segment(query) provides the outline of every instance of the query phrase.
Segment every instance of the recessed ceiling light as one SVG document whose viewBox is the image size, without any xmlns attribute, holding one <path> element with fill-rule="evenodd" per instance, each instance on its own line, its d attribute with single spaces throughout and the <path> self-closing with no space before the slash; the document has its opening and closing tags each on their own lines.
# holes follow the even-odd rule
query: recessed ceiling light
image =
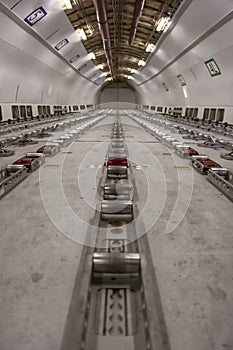
<svg viewBox="0 0 233 350">
<path fill-rule="evenodd" d="M 159 21 L 158 20 L 158 24 L 156 30 L 157 32 L 158 30 L 158 32 L 167 30 L 167 29 L 169 26 L 171 22 L 171 21 L 170 17 L 161 17 Z"/>
<path fill-rule="evenodd" d="M 78 28 L 76 31 L 76 32 L 78 35 L 81 41 L 82 40 L 84 41 L 87 40 L 87 37 L 85 32 L 83 28 Z"/>
<path fill-rule="evenodd" d="M 70 0 L 63 0 L 64 4 L 67 10 L 68 9 L 72 9 L 73 8 Z"/>
<path fill-rule="evenodd" d="M 90 52 L 88 55 L 90 59 L 94 60 L 96 57 L 94 53 L 95 52 Z"/>
<path fill-rule="evenodd" d="M 155 49 L 155 45 L 152 43 L 148 43 L 148 44 L 145 51 L 147 52 L 151 52 L 152 53 Z"/>
<path fill-rule="evenodd" d="M 138 65 L 141 66 L 145 66 L 146 62 L 145 61 L 141 59 L 140 61 L 139 59 Z"/>
</svg>

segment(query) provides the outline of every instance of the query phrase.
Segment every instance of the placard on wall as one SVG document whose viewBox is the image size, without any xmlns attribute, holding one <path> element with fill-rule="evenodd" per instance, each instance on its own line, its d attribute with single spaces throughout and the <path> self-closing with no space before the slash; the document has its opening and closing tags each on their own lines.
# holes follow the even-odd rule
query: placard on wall
<svg viewBox="0 0 233 350">
<path fill-rule="evenodd" d="M 210 59 L 206 61 L 205 60 L 205 64 L 209 72 L 212 77 L 219 75 L 221 75 L 221 72 L 219 67 L 216 62 L 212 57 L 211 59 Z"/>
<path fill-rule="evenodd" d="M 39 7 L 28 15 L 24 20 L 29 26 L 33 26 L 34 25 L 47 15 L 47 13 L 43 7 Z"/>
</svg>

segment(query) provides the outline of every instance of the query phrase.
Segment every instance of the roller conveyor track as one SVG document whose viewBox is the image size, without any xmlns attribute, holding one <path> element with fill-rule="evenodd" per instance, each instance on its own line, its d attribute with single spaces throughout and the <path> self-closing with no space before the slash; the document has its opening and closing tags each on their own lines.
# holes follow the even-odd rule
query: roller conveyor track
<svg viewBox="0 0 233 350">
<path fill-rule="evenodd" d="M 62 136 L 57 140 L 53 140 L 49 141 L 42 147 L 38 148 L 36 152 L 30 152 L 23 156 L 13 162 L 13 164 L 9 163 L 7 166 L 0 170 L 0 199 L 2 198 L 18 185 L 22 181 L 27 177 L 28 173 L 32 172 L 38 169 L 41 165 L 45 163 L 45 157 L 54 156 L 60 152 L 60 148 L 68 146 L 71 143 L 88 129 L 105 117 L 105 116 L 94 117 L 89 115 L 80 119 L 72 119 L 64 123 L 71 125 L 78 123 L 81 121 L 88 120 L 77 128 Z M 10 151 L 12 154 L 9 155 L 14 155 L 15 151 Z"/>
<path fill-rule="evenodd" d="M 138 240 L 133 218 L 139 214 L 136 202 L 136 187 L 132 175 L 131 167 L 129 162 L 123 189 L 124 196 L 128 192 L 129 198 L 116 197 L 116 187 L 121 178 L 117 171 L 115 180 L 108 177 L 108 153 L 103 172 L 103 179 L 99 186 L 102 199 L 92 221 L 92 227 L 87 236 L 89 240 L 84 248 L 74 290 L 61 350 L 103 350 L 107 349 L 138 350 L 151 349 L 155 350 L 170 349 L 160 301 L 158 290 L 146 235 Z M 112 145 L 116 144 L 117 132 L 123 135 L 123 131 L 118 116 L 113 126 Z M 115 195 L 113 199 L 105 200 L 105 190 L 107 186 L 107 191 L 112 191 Z M 118 223 L 117 229 L 110 225 L 114 222 Z M 121 143 L 127 152 L 126 144 L 121 139 Z M 91 242 L 92 237 L 96 237 L 95 243 Z"/>
</svg>

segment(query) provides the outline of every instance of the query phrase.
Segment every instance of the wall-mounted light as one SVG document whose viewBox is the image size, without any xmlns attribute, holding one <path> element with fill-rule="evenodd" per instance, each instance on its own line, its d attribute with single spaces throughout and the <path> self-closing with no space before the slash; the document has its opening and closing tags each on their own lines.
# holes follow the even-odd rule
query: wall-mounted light
<svg viewBox="0 0 233 350">
<path fill-rule="evenodd" d="M 187 100 L 188 96 L 187 90 L 185 86 L 183 86 L 183 90 L 184 96 Z"/>
<path fill-rule="evenodd" d="M 96 57 L 94 53 L 95 52 L 90 52 L 88 55 L 90 59 L 94 60 Z"/>
<path fill-rule="evenodd" d="M 158 24 L 156 30 L 157 32 L 158 30 L 158 32 L 167 30 L 171 22 L 171 21 L 170 17 L 161 17 L 158 22 Z"/>
<path fill-rule="evenodd" d="M 146 62 L 145 61 L 141 59 L 140 61 L 139 59 L 138 65 L 141 66 L 145 66 Z"/>
<path fill-rule="evenodd" d="M 148 52 L 152 53 L 152 51 L 153 53 L 155 49 L 155 45 L 152 43 L 148 43 L 148 44 L 145 51 Z"/>
<path fill-rule="evenodd" d="M 179 74 L 177 77 L 178 81 L 180 82 L 181 86 L 186 86 L 187 85 L 185 80 L 183 76 L 184 75 Z"/>
<path fill-rule="evenodd" d="M 87 37 L 85 32 L 83 28 L 78 28 L 76 31 L 76 32 L 78 35 L 81 41 L 82 40 L 84 41 L 87 40 Z"/>
</svg>

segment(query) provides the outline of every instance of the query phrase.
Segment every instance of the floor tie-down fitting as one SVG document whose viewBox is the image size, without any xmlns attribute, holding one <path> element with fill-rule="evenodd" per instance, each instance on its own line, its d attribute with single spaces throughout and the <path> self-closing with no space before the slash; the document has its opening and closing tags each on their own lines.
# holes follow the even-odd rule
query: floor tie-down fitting
<svg viewBox="0 0 233 350">
<path fill-rule="evenodd" d="M 83 349 L 86 350 L 124 349 L 131 350 L 139 350 L 150 349 L 150 339 L 147 330 L 147 324 L 146 313 L 144 308 L 145 302 L 143 298 L 143 289 L 141 283 L 140 253 L 120 252 L 110 253 L 94 252 L 92 259 L 92 285 L 86 329 L 85 337 L 83 340 Z"/>
</svg>

